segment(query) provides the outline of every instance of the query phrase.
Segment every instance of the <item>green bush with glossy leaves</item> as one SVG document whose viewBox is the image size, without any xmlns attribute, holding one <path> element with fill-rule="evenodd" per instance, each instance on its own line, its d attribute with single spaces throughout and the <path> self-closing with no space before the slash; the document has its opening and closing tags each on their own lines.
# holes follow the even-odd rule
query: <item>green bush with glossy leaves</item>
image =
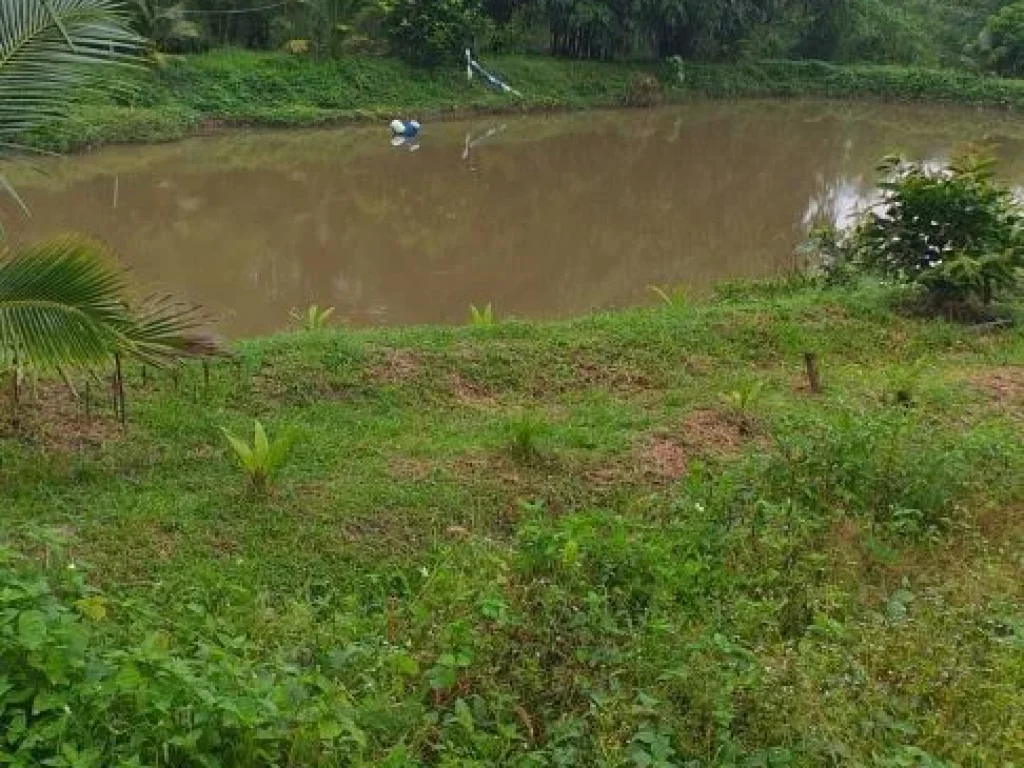
<svg viewBox="0 0 1024 768">
<path fill-rule="evenodd" d="M 1013 290 L 1019 284 L 1019 273 L 1024 264 L 1024 237 L 1022 211 L 1011 190 L 996 179 L 994 159 L 983 153 L 964 153 L 946 167 L 936 167 L 895 157 L 887 159 L 881 168 L 883 200 L 865 215 L 846 243 L 855 258 L 865 269 L 922 288 L 934 307 L 945 308 L 974 303 L 990 304 L 997 296 Z"/>
</svg>

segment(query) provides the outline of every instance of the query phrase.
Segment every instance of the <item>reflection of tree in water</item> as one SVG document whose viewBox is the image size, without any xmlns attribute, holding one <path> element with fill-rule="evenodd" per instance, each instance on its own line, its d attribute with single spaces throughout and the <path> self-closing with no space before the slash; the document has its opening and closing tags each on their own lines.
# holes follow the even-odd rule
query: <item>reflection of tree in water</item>
<svg viewBox="0 0 1024 768">
<path fill-rule="evenodd" d="M 871 187 L 875 162 L 894 146 L 895 128 L 827 106 L 772 104 L 724 105 L 695 105 L 684 110 L 576 118 L 575 124 L 528 123 L 474 149 L 472 169 L 461 158 L 464 140 L 425 142 L 421 152 L 362 151 L 311 159 L 305 144 L 300 160 L 289 165 L 282 141 L 262 166 L 253 157 L 208 172 L 202 164 L 169 161 L 121 176 L 119 209 L 110 209 L 109 176 L 73 183 L 66 190 L 34 194 L 35 230 L 73 227 L 100 234 L 132 261 L 141 277 L 176 289 L 190 287 L 190 297 L 209 306 L 239 310 L 229 328 L 244 333 L 279 328 L 291 307 L 310 303 L 337 304 L 341 312 L 367 322 L 381 313 L 391 322 L 462 320 L 469 303 L 493 302 L 499 312 L 531 315 L 579 312 L 638 299 L 647 283 L 687 283 L 699 287 L 724 277 L 766 274 L 786 266 L 812 215 L 837 217 Z M 947 150 L 950 141 L 928 134 L 912 149 L 933 154 Z M 531 140 L 529 131 L 548 132 L 543 140 Z"/>
</svg>

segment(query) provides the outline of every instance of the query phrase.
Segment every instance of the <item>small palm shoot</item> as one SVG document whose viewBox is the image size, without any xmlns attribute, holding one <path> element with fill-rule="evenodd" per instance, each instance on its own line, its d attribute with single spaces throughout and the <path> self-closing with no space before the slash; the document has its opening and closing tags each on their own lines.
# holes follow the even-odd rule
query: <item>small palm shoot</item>
<svg viewBox="0 0 1024 768">
<path fill-rule="evenodd" d="M 470 325 L 473 327 L 491 327 L 495 325 L 495 319 L 492 304 L 489 303 L 481 309 L 474 305 L 470 305 Z"/>
<path fill-rule="evenodd" d="M 221 430 L 232 449 L 241 467 L 249 478 L 253 491 L 262 496 L 269 490 L 272 479 L 288 460 L 294 441 L 293 434 L 287 434 L 271 441 L 261 423 L 257 419 L 254 424 L 254 436 L 252 444 L 238 437 L 225 428 Z"/>
<path fill-rule="evenodd" d="M 326 328 L 331 317 L 336 312 L 335 307 L 320 308 L 318 305 L 312 305 L 303 312 L 293 308 L 290 314 L 291 318 L 305 331 L 310 332 L 322 330 Z"/>
<path fill-rule="evenodd" d="M 727 406 L 737 414 L 743 417 L 748 416 L 751 410 L 760 400 L 764 390 L 764 382 L 758 381 L 748 381 L 742 383 L 735 389 L 723 394 L 723 399 Z"/>
<path fill-rule="evenodd" d="M 650 285 L 646 288 L 667 307 L 678 308 L 684 307 L 689 303 L 688 288 L 684 285 L 666 286 Z"/>
</svg>

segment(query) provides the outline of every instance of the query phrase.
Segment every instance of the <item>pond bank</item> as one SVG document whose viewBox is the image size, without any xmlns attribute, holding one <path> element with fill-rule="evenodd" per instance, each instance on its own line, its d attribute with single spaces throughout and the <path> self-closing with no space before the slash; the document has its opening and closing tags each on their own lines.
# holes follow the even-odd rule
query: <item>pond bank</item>
<svg viewBox="0 0 1024 768">
<path fill-rule="evenodd" d="M 96 764 L 154 763 L 169 751 L 171 763 L 431 766 L 441 753 L 478 765 L 624 765 L 657 750 L 668 764 L 767 764 L 826 765 L 839 750 L 853 764 L 900 765 L 924 755 L 937 764 L 1002 765 L 1021 760 L 1024 665 L 1020 663 L 1022 510 L 1024 337 L 1019 327 L 986 335 L 958 325 L 896 316 L 878 289 L 827 291 L 795 282 L 722 287 L 714 300 L 592 316 L 567 323 L 295 333 L 238 344 L 236 360 L 164 375 L 127 368 L 129 436 L 99 401 L 89 419 L 61 387 L 45 388 L 23 408 L 20 439 L 0 438 L 0 542 L 40 558 L 21 573 L 0 569 L 8 598 L 6 668 L 35 671 L 38 658 L 64 660 L 70 636 L 79 655 L 43 693 L 64 708 L 40 708 L 10 748 L 43 761 L 71 744 L 97 751 Z M 218 427 L 251 437 L 254 417 L 264 420 L 272 439 L 292 432 L 295 448 L 268 496 L 250 494 Z M 809 392 L 802 360 L 806 350 L 819 354 L 825 391 Z M 85 574 L 103 593 L 38 588 Z M 174 741 L 187 717 L 190 742 Z"/>
<path fill-rule="evenodd" d="M 739 64 L 611 63 L 579 62 L 542 57 L 504 56 L 488 58 L 487 64 L 525 94 L 521 100 L 493 94 L 478 82 L 468 83 L 460 66 L 428 73 L 390 58 L 361 57 L 323 60 L 231 50 L 172 59 L 144 79 L 132 95 L 117 102 L 79 106 L 67 126 L 39 131 L 32 143 L 50 150 L 73 151 L 114 143 L 166 141 L 231 127 L 305 126 L 387 120 L 399 115 L 416 115 L 425 121 L 478 114 L 602 108 L 646 103 L 652 93 L 637 87 L 638 79 L 652 75 L 658 82 L 654 97 L 664 103 L 681 103 L 694 98 L 795 97 L 851 98 L 952 103 L 1014 110 L 1024 108 L 1024 80 L 979 77 L 968 73 L 877 65 L 841 66 L 817 62 L 759 62 Z"/>
</svg>

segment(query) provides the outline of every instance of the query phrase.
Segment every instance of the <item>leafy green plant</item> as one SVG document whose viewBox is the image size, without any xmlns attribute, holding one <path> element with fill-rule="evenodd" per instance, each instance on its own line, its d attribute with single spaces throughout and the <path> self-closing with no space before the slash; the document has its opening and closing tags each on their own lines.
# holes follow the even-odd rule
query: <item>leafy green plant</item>
<svg viewBox="0 0 1024 768">
<path fill-rule="evenodd" d="M 764 391 L 765 385 L 763 381 L 752 380 L 743 382 L 734 389 L 722 394 L 722 400 L 739 415 L 746 416 L 759 401 Z"/>
<path fill-rule="evenodd" d="M 316 331 L 324 329 L 327 325 L 331 317 L 335 312 L 335 307 L 329 307 L 321 309 L 318 305 L 312 305 L 304 312 L 294 309 L 290 312 L 290 316 L 304 331 Z"/>
<path fill-rule="evenodd" d="M 474 327 L 492 327 L 496 322 L 492 305 L 489 303 L 481 309 L 474 305 L 470 305 L 470 325 Z"/>
<path fill-rule="evenodd" d="M 435 66 L 447 61 L 451 62 L 460 61 L 463 49 L 472 46 L 474 39 L 487 25 L 480 0 L 388 0 L 384 22 L 385 33 L 395 54 L 413 63 L 428 66 Z"/>
<path fill-rule="evenodd" d="M 979 37 L 974 49 L 983 67 L 1003 75 L 1017 77 L 1024 73 L 1024 2 L 1019 1 L 1008 5 L 990 17 Z"/>
<path fill-rule="evenodd" d="M 262 494 L 267 492 L 273 476 L 286 464 L 294 443 L 294 435 L 288 433 L 271 441 L 260 421 L 256 420 L 254 424 L 254 437 L 251 445 L 225 428 L 220 429 L 233 451 L 241 467 L 246 473 L 255 492 Z"/>
<path fill-rule="evenodd" d="M 926 359 L 919 359 L 912 364 L 895 370 L 889 375 L 883 400 L 890 404 L 911 407 L 917 403 L 923 378 L 929 369 Z"/>
<path fill-rule="evenodd" d="M 994 160 L 985 153 L 969 152 L 959 156 L 946 168 L 937 168 L 896 157 L 888 158 L 882 166 L 884 200 L 865 215 L 843 246 L 863 269 L 922 288 L 932 305 L 943 309 L 972 302 L 990 303 L 999 293 L 1011 290 L 1018 284 L 1020 268 L 1024 265 L 1024 234 L 1021 209 L 1011 190 L 994 179 Z"/>
<path fill-rule="evenodd" d="M 39 369 L 93 368 L 110 361 L 115 355 L 134 357 L 156 367 L 182 358 L 206 352 L 193 332 L 199 321 L 196 311 L 161 300 L 133 306 L 127 301 L 128 288 L 125 275 L 114 266 L 113 257 L 101 244 L 83 237 L 71 235 L 40 242 L 14 252 L 0 248 L 0 363 L 30 363 Z"/>
<path fill-rule="evenodd" d="M 509 419 L 506 426 L 509 453 L 517 460 L 526 463 L 537 461 L 542 455 L 540 444 L 541 439 L 547 431 L 547 426 L 544 421 L 534 414 L 527 412 L 522 412 Z"/>
<path fill-rule="evenodd" d="M 293 664 L 258 664 L 250 647 L 218 619 L 210 618 L 211 632 L 179 648 L 167 632 L 153 629 L 152 617 L 128 604 L 115 604 L 137 625 L 133 633 L 120 633 L 110 626 L 108 607 L 115 603 L 88 585 L 75 565 L 62 560 L 45 567 L 0 547 L 0 666 L 3 670 L 0 717 L 4 735 L 0 758 L 6 765 L 87 768 L 114 766 L 216 764 L 253 768 L 270 763 L 333 766 L 344 764 L 365 747 L 366 739 L 354 720 L 352 704 L 345 689 L 318 672 L 296 668 Z"/>
</svg>

